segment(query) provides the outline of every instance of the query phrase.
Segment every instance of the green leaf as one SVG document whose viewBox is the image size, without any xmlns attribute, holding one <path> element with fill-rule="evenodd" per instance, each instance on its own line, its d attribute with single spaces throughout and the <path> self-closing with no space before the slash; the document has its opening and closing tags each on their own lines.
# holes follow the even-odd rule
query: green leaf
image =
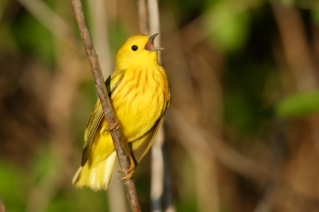
<svg viewBox="0 0 319 212">
<path fill-rule="evenodd" d="M 317 89 L 316 91 L 312 91 L 300 93 L 290 96 L 286 98 L 279 103 L 276 108 L 276 115 L 279 117 L 294 117 L 311 115 L 315 113 L 319 112 L 319 92 Z"/>
</svg>

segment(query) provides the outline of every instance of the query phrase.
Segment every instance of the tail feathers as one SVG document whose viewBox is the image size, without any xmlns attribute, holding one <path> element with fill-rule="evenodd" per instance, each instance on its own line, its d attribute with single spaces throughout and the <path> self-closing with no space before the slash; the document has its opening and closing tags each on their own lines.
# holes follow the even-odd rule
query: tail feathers
<svg viewBox="0 0 319 212">
<path fill-rule="evenodd" d="M 86 164 L 82 167 L 79 168 L 74 177 L 72 182 L 74 186 L 78 188 L 89 187 L 95 191 L 108 189 L 112 179 L 112 175 L 116 158 L 116 152 L 114 151 L 106 160 L 102 161 L 97 165 L 93 167 L 88 168 L 88 164 Z"/>
</svg>

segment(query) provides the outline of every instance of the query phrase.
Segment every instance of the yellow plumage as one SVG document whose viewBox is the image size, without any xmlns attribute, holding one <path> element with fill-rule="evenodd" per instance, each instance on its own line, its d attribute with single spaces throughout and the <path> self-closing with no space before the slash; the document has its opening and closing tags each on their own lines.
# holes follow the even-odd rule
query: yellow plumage
<svg viewBox="0 0 319 212">
<path fill-rule="evenodd" d="M 159 128 L 163 121 L 163 116 L 169 103 L 170 96 L 167 78 L 165 71 L 158 63 L 158 58 L 157 51 L 162 48 L 154 48 L 153 41 L 157 34 L 150 37 L 140 34 L 132 36 L 125 41 L 120 48 L 116 56 L 116 63 L 115 72 L 106 80 L 106 84 L 115 114 L 120 123 L 120 131 L 123 142 L 127 142 L 136 163 L 138 163 L 148 151 L 152 144 Z M 85 142 L 83 152 L 81 166 L 76 173 L 73 179 L 73 184 L 77 187 L 89 187 L 95 190 L 107 189 L 111 181 L 116 155 L 113 143 L 101 106 L 99 99 L 95 106 L 88 122 L 84 137 Z"/>
</svg>

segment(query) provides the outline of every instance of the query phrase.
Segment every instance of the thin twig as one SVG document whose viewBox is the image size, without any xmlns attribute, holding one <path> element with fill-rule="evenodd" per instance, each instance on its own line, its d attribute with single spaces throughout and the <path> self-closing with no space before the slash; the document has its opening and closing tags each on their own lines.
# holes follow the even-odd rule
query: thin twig
<svg viewBox="0 0 319 212">
<path fill-rule="evenodd" d="M 120 166 L 123 171 L 123 177 L 125 177 L 130 165 L 129 160 L 126 154 L 124 145 L 121 140 L 119 130 L 115 128 L 118 124 L 118 122 L 115 118 L 111 103 L 107 93 L 99 63 L 92 41 L 87 25 L 85 17 L 83 11 L 82 4 L 80 0 L 72 0 L 72 3 L 76 19 L 86 52 L 91 68 L 92 73 L 96 87 L 103 111 L 104 111 L 106 121 L 107 121 L 117 154 L 119 161 Z M 135 187 L 134 181 L 131 177 L 131 179 L 123 181 L 125 186 L 130 206 L 132 211 L 141 211 Z"/>
</svg>

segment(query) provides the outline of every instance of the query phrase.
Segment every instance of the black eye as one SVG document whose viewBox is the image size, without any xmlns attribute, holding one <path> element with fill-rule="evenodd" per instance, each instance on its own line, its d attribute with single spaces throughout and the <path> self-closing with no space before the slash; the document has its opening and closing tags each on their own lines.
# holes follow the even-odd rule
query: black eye
<svg viewBox="0 0 319 212">
<path fill-rule="evenodd" d="M 134 51 L 137 51 L 138 47 L 139 46 L 134 45 L 130 48 Z"/>
</svg>

